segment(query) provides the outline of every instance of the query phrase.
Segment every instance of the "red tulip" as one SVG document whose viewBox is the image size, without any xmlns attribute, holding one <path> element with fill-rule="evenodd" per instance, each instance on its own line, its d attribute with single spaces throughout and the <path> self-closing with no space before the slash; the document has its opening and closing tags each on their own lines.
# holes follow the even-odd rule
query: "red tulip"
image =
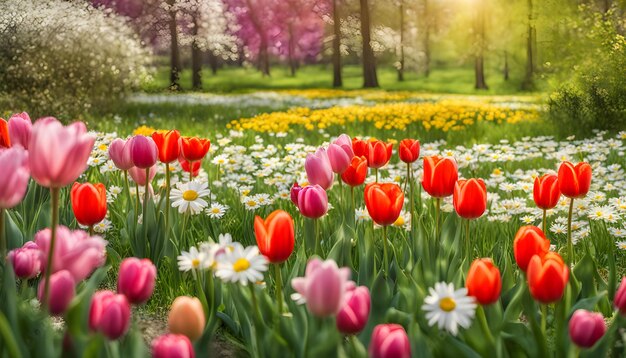
<svg viewBox="0 0 626 358">
<path fill-rule="evenodd" d="M 491 259 L 487 258 L 483 258 L 474 260 L 470 267 L 466 281 L 466 286 L 468 291 L 468 295 L 475 297 L 476 301 L 481 304 L 484 305 L 492 304 L 498 300 L 501 292 L 502 283 L 499 269 L 494 265 Z"/>
<path fill-rule="evenodd" d="M 192 169 L 193 166 L 193 171 L 192 175 L 193 177 L 197 177 L 199 173 L 201 166 L 202 162 L 200 161 L 195 161 L 191 163 L 182 157 L 182 152 L 179 156 L 178 160 L 182 170 L 185 172 L 189 173 Z"/>
<path fill-rule="evenodd" d="M 569 324 L 569 334 L 572 341 L 574 343 L 579 347 L 584 348 L 591 348 L 603 337 L 607 329 L 603 315 L 600 313 L 592 312 L 582 309 L 577 309 L 571 317 Z"/>
<path fill-rule="evenodd" d="M 443 158 L 439 156 L 432 156 L 428 157 L 424 157 L 424 169 L 422 184 L 426 192 L 431 196 L 437 198 L 441 198 L 449 196 L 453 194 L 456 182 L 458 178 L 458 170 L 456 161 L 454 159 L 447 157 Z"/>
<path fill-rule="evenodd" d="M 359 139 L 355 137 L 356 138 L 352 138 L 352 147 L 354 155 L 358 157 L 362 156 L 367 157 L 368 149 L 368 142 L 364 140 Z"/>
<path fill-rule="evenodd" d="M 400 160 L 406 163 L 412 163 L 418 160 L 419 156 L 420 148 L 420 143 L 418 140 L 410 139 L 405 139 L 400 142 L 398 152 Z"/>
<path fill-rule="evenodd" d="M 389 162 L 392 155 L 392 143 L 386 143 L 382 141 L 378 140 L 370 140 L 367 144 L 367 152 L 366 156 L 368 161 L 368 166 L 371 168 L 380 168 L 384 166 Z"/>
<path fill-rule="evenodd" d="M 470 179 L 468 180 L 462 179 L 456 182 L 453 197 L 454 208 L 459 216 L 466 219 L 473 219 L 481 217 L 486 209 L 487 201 L 487 192 L 485 182 L 481 179 Z"/>
<path fill-rule="evenodd" d="M 358 186 L 364 183 L 367 175 L 367 169 L 368 169 L 366 157 L 362 156 L 356 157 L 353 157 L 349 166 L 341 175 L 342 180 L 349 185 L 353 187 Z"/>
<path fill-rule="evenodd" d="M 271 263 L 280 263 L 286 261 L 293 251 L 295 242 L 294 237 L 294 223 L 292 218 L 286 211 L 280 210 L 276 210 L 269 215 L 264 221 L 260 216 L 255 216 L 254 227 L 257 243 L 260 252 L 267 257 Z"/>
<path fill-rule="evenodd" d="M 585 196 L 588 192 L 590 187 L 592 176 L 592 168 L 588 163 L 582 162 L 575 165 L 569 162 L 563 162 L 560 167 L 558 173 L 558 182 L 561 193 L 570 198 L 580 198 Z"/>
<path fill-rule="evenodd" d="M 105 218 L 107 211 L 106 188 L 102 183 L 90 184 L 92 183 L 86 183 L 82 184 L 75 182 L 71 190 L 71 202 L 73 211 L 78 222 L 79 223 L 86 226 L 92 226 L 100 222 Z"/>
<path fill-rule="evenodd" d="M 9 135 L 8 127 L 8 123 L 2 118 L 0 118 L 0 148 L 7 148 L 11 147 L 11 143 Z"/>
<path fill-rule="evenodd" d="M 401 188 L 397 184 L 389 183 L 371 183 L 365 186 L 364 200 L 369 214 L 376 223 L 383 226 L 387 226 L 393 224 L 399 217 L 404 201 L 404 194 Z"/>
<path fill-rule="evenodd" d="M 163 163 L 170 163 L 178 159 L 180 151 L 180 145 L 179 143 L 180 135 L 179 131 L 175 130 L 171 130 L 167 132 L 153 132 L 152 137 L 158 148 L 158 152 L 159 160 Z"/>
<path fill-rule="evenodd" d="M 555 302 L 561 299 L 568 282 L 569 276 L 569 269 L 564 263 L 560 255 L 554 252 L 549 252 L 542 257 L 538 255 L 533 256 L 528 266 L 527 275 L 530 292 L 534 299 L 542 303 L 547 304 Z"/>
<path fill-rule="evenodd" d="M 556 207 L 561 193 L 559 189 L 558 176 L 554 174 L 545 174 L 540 177 L 535 178 L 533 193 L 534 200 L 537 207 L 546 210 Z"/>
<path fill-rule="evenodd" d="M 182 157 L 188 161 L 193 162 L 202 160 L 206 155 L 210 148 L 210 141 L 207 139 L 195 137 L 180 137 L 180 145 L 181 153 Z"/>
<path fill-rule="evenodd" d="M 514 251 L 514 256 L 517 264 L 522 271 L 526 272 L 529 263 L 532 257 L 536 255 L 541 257 L 549 252 L 550 242 L 545 236 L 542 230 L 535 226 L 522 226 L 516 234 L 513 245 Z"/>
<path fill-rule="evenodd" d="M 623 277 L 620 285 L 615 293 L 613 305 L 622 315 L 626 315 L 626 276 L 624 277 Z"/>
</svg>

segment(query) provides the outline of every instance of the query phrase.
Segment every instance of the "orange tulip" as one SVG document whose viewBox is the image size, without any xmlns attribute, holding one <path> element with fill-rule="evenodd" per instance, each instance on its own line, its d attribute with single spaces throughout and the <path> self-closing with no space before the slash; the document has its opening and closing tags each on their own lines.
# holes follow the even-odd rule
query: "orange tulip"
<svg viewBox="0 0 626 358">
<path fill-rule="evenodd" d="M 420 144 L 418 140 L 410 139 L 405 139 L 400 142 L 398 152 L 400 160 L 406 163 L 412 163 L 418 160 L 419 156 L 420 148 Z"/>
<path fill-rule="evenodd" d="M 514 251 L 514 255 L 516 262 L 522 271 L 526 272 L 529 263 L 532 257 L 536 255 L 541 257 L 548 253 L 550 245 L 550 241 L 545 236 L 542 230 L 535 226 L 522 226 L 516 234 L 513 245 Z"/>
<path fill-rule="evenodd" d="M 195 137 L 180 137 L 180 144 L 181 156 L 185 159 L 190 162 L 200 161 L 205 157 L 208 152 L 210 148 L 210 141 L 207 139 Z"/>
<path fill-rule="evenodd" d="M 540 177 L 535 178 L 533 193 L 533 198 L 537 207 L 546 210 L 554 208 L 558 203 L 559 198 L 561 194 L 559 188 L 557 175 L 553 174 L 545 174 Z"/>
<path fill-rule="evenodd" d="M 92 226 L 100 222 L 105 218 L 107 211 L 106 188 L 102 183 L 93 184 L 89 183 L 82 184 L 75 182 L 72 187 L 71 192 L 71 202 L 73 211 L 77 221 L 81 224 L 87 226 Z"/>
<path fill-rule="evenodd" d="M 11 147 L 11 143 L 9 135 L 8 127 L 8 123 L 2 118 L 0 118 L 0 148 L 6 148 Z"/>
<path fill-rule="evenodd" d="M 588 163 L 582 162 L 575 165 L 569 162 L 563 162 L 559 168 L 558 175 L 558 182 L 561 193 L 570 198 L 580 198 L 585 196 L 588 192 L 590 187 L 592 176 L 592 168 Z"/>
<path fill-rule="evenodd" d="M 427 157 L 424 157 L 424 170 L 422 184 L 425 191 L 429 193 L 432 197 L 439 198 L 447 197 L 453 194 L 456 182 L 458 178 L 458 170 L 456 161 L 452 158 L 436 156 L 431 156 Z"/>
<path fill-rule="evenodd" d="M 355 137 L 355 138 L 352 139 L 352 147 L 354 154 L 354 155 L 358 157 L 363 156 L 367 157 L 368 150 L 367 145 L 367 141 L 362 140 Z"/>
<path fill-rule="evenodd" d="M 294 223 L 290 214 L 282 210 L 276 210 L 269 215 L 265 220 L 258 216 L 255 217 L 254 226 L 255 234 L 259 251 L 268 258 L 271 263 L 281 263 L 287 260 L 294 250 Z"/>
<path fill-rule="evenodd" d="M 167 132 L 153 132 L 152 137 L 158 148 L 159 156 L 159 160 L 163 163 L 170 163 L 178 159 L 180 151 L 180 143 L 179 145 L 180 134 L 178 130 L 171 130 Z"/>
<path fill-rule="evenodd" d="M 528 266 L 527 275 L 530 292 L 534 299 L 542 303 L 547 304 L 560 300 L 567 285 L 569 276 L 569 270 L 558 253 L 553 252 L 549 252 L 542 257 L 538 255 L 533 256 Z"/>
<path fill-rule="evenodd" d="M 387 226 L 393 224 L 399 217 L 404 201 L 404 195 L 402 189 L 397 184 L 389 183 L 371 183 L 366 185 L 364 194 L 366 206 L 369 214 L 376 223 L 383 226 Z"/>
<path fill-rule="evenodd" d="M 472 179 L 474 178 L 468 180 L 462 179 L 458 181 L 455 186 L 453 197 L 454 208 L 459 216 L 466 219 L 473 219 L 481 217 L 486 209 L 487 201 L 487 192 L 485 182 L 481 179 Z"/>
<path fill-rule="evenodd" d="M 392 155 L 392 143 L 386 143 L 382 141 L 378 140 L 370 140 L 367 144 L 367 150 L 366 155 L 368 162 L 368 166 L 371 168 L 380 168 L 384 166 L 389 162 Z"/>
<path fill-rule="evenodd" d="M 186 335 L 191 341 L 198 339 L 203 333 L 206 323 L 205 314 L 201 303 L 199 299 L 195 297 L 179 296 L 173 302 L 168 315 L 168 328 L 171 333 Z"/>
<path fill-rule="evenodd" d="M 484 305 L 492 304 L 498 300 L 501 292 L 502 283 L 499 269 L 495 266 L 490 258 L 475 259 L 471 264 L 466 281 L 466 286 L 468 290 L 468 295 L 475 297 L 476 301 L 481 304 Z"/>
<path fill-rule="evenodd" d="M 368 166 L 366 157 L 362 156 L 358 157 L 353 157 L 349 166 L 341 175 L 342 180 L 349 185 L 353 187 L 363 184 L 366 178 Z"/>
</svg>

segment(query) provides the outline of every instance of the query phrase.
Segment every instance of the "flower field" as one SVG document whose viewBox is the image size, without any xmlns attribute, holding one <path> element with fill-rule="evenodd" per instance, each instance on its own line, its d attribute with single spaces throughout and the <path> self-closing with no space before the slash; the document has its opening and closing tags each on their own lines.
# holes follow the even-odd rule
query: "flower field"
<svg viewBox="0 0 626 358">
<path fill-rule="evenodd" d="M 116 131 L 90 131 L 82 121 L 67 126 L 50 117 L 34 121 L 24 112 L 0 121 L 0 166 L 6 170 L 0 178 L 0 296 L 0 356 L 202 357 L 217 354 L 212 343 L 217 335 L 225 337 L 247 357 L 340 357 L 623 356 L 626 306 L 626 225 L 625 133 L 594 132 L 584 139 L 533 135 L 482 143 L 471 139 L 479 128 L 512 131 L 541 124 L 540 108 L 530 99 L 431 98 L 408 92 L 395 93 L 322 90 L 303 90 L 250 95 L 251 106 L 270 109 L 237 118 L 220 117 L 221 130 L 209 134 L 187 124 L 162 126 L 166 121 L 123 123 Z M 186 100 L 188 105 L 237 106 L 244 96 L 137 96 L 132 100 L 145 104 Z M 168 328 L 157 337 L 144 337 L 138 329 L 143 311 L 156 312 Z"/>
</svg>

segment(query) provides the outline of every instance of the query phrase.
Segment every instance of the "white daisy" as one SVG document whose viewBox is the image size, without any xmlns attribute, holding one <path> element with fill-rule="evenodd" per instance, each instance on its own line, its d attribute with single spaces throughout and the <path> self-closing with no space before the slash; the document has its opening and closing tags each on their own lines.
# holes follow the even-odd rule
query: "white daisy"
<svg viewBox="0 0 626 358">
<path fill-rule="evenodd" d="M 257 246 L 250 246 L 244 249 L 242 245 L 238 243 L 234 243 L 234 250 L 221 256 L 216 273 L 216 276 L 227 282 L 237 282 L 245 286 L 248 282 L 253 283 L 263 280 L 263 272 L 267 271 L 268 267 L 268 262 L 266 257 L 260 254 Z"/>
<path fill-rule="evenodd" d="M 228 209 L 228 207 L 229 206 L 218 203 L 213 203 L 210 207 L 206 209 L 207 214 L 210 218 L 219 219 L 223 217 Z"/>
<path fill-rule="evenodd" d="M 206 183 L 201 183 L 193 181 L 186 183 L 177 185 L 177 187 L 172 189 L 170 195 L 170 199 L 172 202 L 172 207 L 178 208 L 179 213 L 184 213 L 188 212 L 192 214 L 198 214 L 209 204 L 202 198 L 211 194 Z"/>
<path fill-rule="evenodd" d="M 207 269 L 211 267 L 212 263 L 207 254 L 204 250 L 199 251 L 195 246 L 191 247 L 189 252 L 185 251 L 182 251 L 180 256 L 177 257 L 178 262 L 179 270 L 185 272 L 192 270 Z"/>
<path fill-rule="evenodd" d="M 617 241 L 616 244 L 617 248 L 621 250 L 626 250 L 626 241 Z"/>
<path fill-rule="evenodd" d="M 467 329 L 471 326 L 472 320 L 475 314 L 476 304 L 474 298 L 467 295 L 467 288 L 462 288 L 455 291 L 453 283 L 440 282 L 435 284 L 434 288 L 429 288 L 430 295 L 425 298 L 422 310 L 426 311 L 426 316 L 429 326 L 437 324 L 439 329 L 444 329 L 453 335 L 457 335 L 459 326 Z"/>
<path fill-rule="evenodd" d="M 94 231 L 97 233 L 102 234 L 109 230 L 111 227 L 111 221 L 107 219 L 105 219 L 100 222 L 94 225 Z"/>
</svg>

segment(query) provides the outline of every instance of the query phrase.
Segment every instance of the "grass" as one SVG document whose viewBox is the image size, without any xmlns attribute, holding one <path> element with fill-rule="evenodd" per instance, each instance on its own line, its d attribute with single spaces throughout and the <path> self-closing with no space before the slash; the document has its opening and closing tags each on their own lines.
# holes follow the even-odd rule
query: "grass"
<svg viewBox="0 0 626 358">
<path fill-rule="evenodd" d="M 489 86 L 489 90 L 474 90 L 474 71 L 472 67 L 456 67 L 434 68 L 428 78 L 411 71 L 405 72 L 405 81 L 401 82 L 397 81 L 397 72 L 393 67 L 379 66 L 378 71 L 379 82 L 382 89 L 393 91 L 406 90 L 435 93 L 444 93 L 482 95 L 507 94 L 522 94 L 530 92 L 521 91 L 521 77 L 516 74 L 511 75 L 513 79 L 505 81 L 499 68 L 486 68 L 486 80 Z M 272 68 L 271 76 L 263 77 L 261 73 L 254 68 L 236 67 L 226 67 L 218 70 L 217 76 L 211 75 L 209 70 L 205 68 L 203 75 L 203 91 L 224 93 L 241 92 L 260 90 L 331 88 L 332 80 L 332 67 L 323 65 L 313 65 L 300 68 L 294 77 L 290 76 L 287 68 L 281 67 Z M 343 69 L 344 89 L 360 89 L 363 85 L 360 66 L 346 65 Z M 169 67 L 159 67 L 154 75 L 154 80 L 144 86 L 144 90 L 150 92 L 161 92 L 169 87 Z M 191 70 L 184 70 L 181 75 L 180 84 L 184 90 L 191 90 Z"/>
</svg>

